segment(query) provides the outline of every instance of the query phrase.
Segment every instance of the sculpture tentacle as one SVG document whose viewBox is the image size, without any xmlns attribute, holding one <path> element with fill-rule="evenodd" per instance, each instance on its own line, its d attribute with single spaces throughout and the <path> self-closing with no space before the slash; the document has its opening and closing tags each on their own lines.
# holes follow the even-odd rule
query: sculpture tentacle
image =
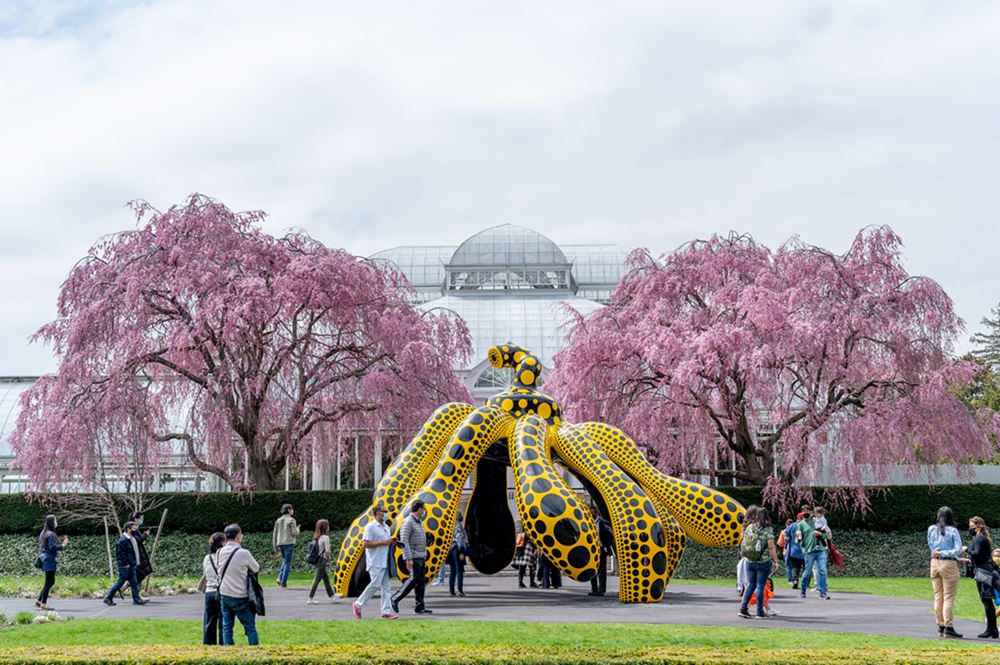
<svg viewBox="0 0 1000 665">
<path fill-rule="evenodd" d="M 723 547 L 739 545 L 742 535 L 742 524 L 744 509 L 739 503 L 722 493 L 697 483 L 686 481 L 663 474 L 650 464 L 635 443 L 619 429 L 599 422 L 589 422 L 580 424 L 590 436 L 598 442 L 605 454 L 636 480 L 648 494 L 654 495 L 695 541 L 708 546 Z"/>
<path fill-rule="evenodd" d="M 555 438 L 546 421 L 537 415 L 531 414 L 518 420 L 510 444 L 511 465 L 514 471 L 517 502 L 523 530 L 528 533 L 535 546 L 557 567 L 574 580 L 587 581 L 596 574 L 599 558 L 599 539 L 594 521 L 580 497 L 568 487 L 556 471 L 551 459 L 551 450 Z"/>
<path fill-rule="evenodd" d="M 339 553 L 334 573 L 333 585 L 336 593 L 342 596 L 356 595 L 360 590 L 352 589 L 351 584 L 363 555 L 362 537 L 365 526 L 374 519 L 373 507 L 381 503 L 387 510 L 387 519 L 392 520 L 438 464 L 443 449 L 453 433 L 473 409 L 471 405 L 460 403 L 449 403 L 438 408 L 425 423 L 406 449 L 395 459 L 386 471 L 374 492 L 372 505 L 354 520 L 348 530 Z"/>
<path fill-rule="evenodd" d="M 620 570 L 619 599 L 623 602 L 656 602 L 662 599 L 669 553 L 663 527 L 654 505 L 639 485 L 604 454 L 598 444 L 580 426 L 564 425 L 555 436 L 554 450 L 560 459 L 584 475 L 600 493 L 609 512 Z"/>
<path fill-rule="evenodd" d="M 666 543 L 667 561 L 666 570 L 662 577 L 665 586 L 669 583 L 683 555 L 686 545 L 687 536 L 682 526 L 670 513 L 662 502 L 652 493 L 646 494 L 655 507 L 661 522 Z"/>
<path fill-rule="evenodd" d="M 514 421 L 503 411 L 489 406 L 485 406 L 472 411 L 453 433 L 439 458 L 437 466 L 400 513 L 393 530 L 394 535 L 398 533 L 403 520 L 409 514 L 413 499 L 421 499 L 428 510 L 423 525 L 427 535 L 427 577 L 433 577 L 443 563 L 452 544 L 455 523 L 464 484 L 484 452 L 497 440 L 508 437 Z M 399 565 L 401 576 L 405 577 L 405 565 Z M 399 552 L 397 556 L 398 563 L 405 564 Z"/>
</svg>

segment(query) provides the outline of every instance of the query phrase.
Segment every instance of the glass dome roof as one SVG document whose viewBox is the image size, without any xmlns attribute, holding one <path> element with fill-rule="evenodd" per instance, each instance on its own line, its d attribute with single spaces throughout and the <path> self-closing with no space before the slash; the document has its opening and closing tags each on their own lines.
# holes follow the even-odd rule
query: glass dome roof
<svg viewBox="0 0 1000 665">
<path fill-rule="evenodd" d="M 530 229 L 509 224 L 505 224 L 487 229 L 470 237 L 456 249 L 449 262 L 449 266 L 474 267 L 485 266 L 495 267 L 520 266 L 566 266 L 570 263 L 560 248 L 548 238 Z"/>
</svg>

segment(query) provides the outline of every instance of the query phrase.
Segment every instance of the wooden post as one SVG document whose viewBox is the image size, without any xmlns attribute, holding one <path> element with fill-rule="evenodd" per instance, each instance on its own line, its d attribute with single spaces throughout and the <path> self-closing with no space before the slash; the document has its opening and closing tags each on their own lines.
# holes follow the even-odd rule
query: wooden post
<svg viewBox="0 0 1000 665">
<path fill-rule="evenodd" d="M 103 516 L 103 520 L 106 542 L 106 546 L 109 569 L 109 574 L 112 585 L 117 580 L 116 576 L 114 572 L 109 530 L 108 521 L 106 516 Z"/>
<path fill-rule="evenodd" d="M 150 566 L 152 567 L 155 560 L 159 538 L 167 515 L 168 509 L 164 508 L 161 517 L 154 540 L 152 551 L 150 554 Z M 148 594 L 149 590 L 150 580 L 152 576 L 152 572 L 145 580 L 144 588 L 143 592 Z"/>
</svg>

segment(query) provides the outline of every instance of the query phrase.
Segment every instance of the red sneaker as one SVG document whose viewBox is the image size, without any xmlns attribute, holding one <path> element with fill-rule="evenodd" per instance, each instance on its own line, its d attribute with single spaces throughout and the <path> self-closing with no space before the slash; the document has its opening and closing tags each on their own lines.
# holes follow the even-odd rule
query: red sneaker
<svg viewBox="0 0 1000 665">
<path fill-rule="evenodd" d="M 382 614 L 381 613 L 380 618 L 385 619 L 397 619 L 399 615 L 392 613 L 388 613 L 386 614 Z"/>
<path fill-rule="evenodd" d="M 357 619 L 362 619 L 362 616 L 361 609 L 357 604 L 352 602 L 352 607 L 354 615 Z"/>
</svg>

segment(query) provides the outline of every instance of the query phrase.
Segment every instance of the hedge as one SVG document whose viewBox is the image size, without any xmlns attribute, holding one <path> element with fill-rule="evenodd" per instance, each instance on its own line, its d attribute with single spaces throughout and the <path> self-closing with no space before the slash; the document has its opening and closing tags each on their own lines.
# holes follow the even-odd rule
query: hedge
<svg viewBox="0 0 1000 665">
<path fill-rule="evenodd" d="M 269 531 L 284 502 L 295 504 L 298 522 L 310 529 L 318 518 L 330 519 L 332 528 L 343 529 L 362 511 L 370 505 L 372 493 L 368 490 L 292 491 L 260 492 L 250 495 L 227 493 L 195 494 L 171 494 L 163 507 L 168 509 L 167 530 L 189 533 L 210 533 L 221 525 L 237 520 L 246 531 Z M 989 525 L 1000 525 L 1000 485 L 984 484 L 969 485 L 899 486 L 872 489 L 869 494 L 870 510 L 863 513 L 856 510 L 853 502 L 846 508 L 831 508 L 828 518 L 834 530 L 862 530 L 879 532 L 922 531 L 934 520 L 938 508 L 946 504 L 953 509 L 960 525 L 974 515 L 983 516 Z M 0 533 L 37 533 L 47 510 L 20 494 L 0 495 Z M 755 487 L 724 487 L 720 489 L 745 505 L 761 503 L 762 490 Z M 60 531 L 70 534 L 100 533 L 93 524 L 64 524 Z M 157 524 L 160 511 L 155 509 L 146 515 L 146 525 Z M 823 502 L 825 488 L 814 488 L 813 494 L 817 502 Z M 772 518 L 783 523 L 781 511 L 773 511 Z"/>
<path fill-rule="evenodd" d="M 329 519 L 333 529 L 343 529 L 349 526 L 355 517 L 371 505 L 372 489 L 356 490 L 258 492 L 253 494 L 217 493 L 197 494 L 193 493 L 155 494 L 151 496 L 151 505 L 167 499 L 159 508 L 145 513 L 145 526 L 158 525 L 162 509 L 167 509 L 166 531 L 199 534 L 209 534 L 230 522 L 238 522 L 246 532 L 270 532 L 284 502 L 295 505 L 295 517 L 304 528 L 312 529 L 317 519 Z M 0 495 L 0 534 L 39 532 L 47 512 L 58 511 L 32 502 L 23 494 Z M 68 535 L 101 534 L 104 527 L 81 522 L 61 524 L 60 532 Z"/>
<path fill-rule="evenodd" d="M 861 531 L 835 531 L 835 542 L 845 558 L 845 575 L 855 577 L 923 576 L 927 574 L 928 558 L 925 532 L 921 531 L 891 534 Z M 207 543 L 207 534 L 167 533 L 160 538 L 156 564 L 157 574 L 162 577 L 199 577 Z M 738 548 L 708 548 L 690 540 L 674 579 L 714 577 L 734 577 Z M 71 547 L 60 556 L 60 574 L 75 576 L 107 576 L 107 559 L 103 536 L 76 536 L 71 538 Z M 38 551 L 34 535 L 0 535 L 0 576 L 20 577 L 34 574 L 31 564 Z M 269 555 L 271 547 L 270 533 L 246 533 L 244 543 L 263 565 L 266 574 L 276 573 L 279 562 Z M 297 571 L 310 571 L 304 560 L 308 535 L 302 534 L 296 553 L 294 565 Z M 336 549 L 345 535 L 343 530 L 331 533 L 331 542 Z"/>
<path fill-rule="evenodd" d="M 168 533 L 161 536 L 156 555 L 155 567 L 157 576 L 197 578 L 202 574 L 202 561 L 208 550 L 208 537 L 210 533 L 200 534 Z M 107 577 L 108 573 L 107 553 L 104 536 L 85 535 L 71 537 L 71 546 L 59 555 L 59 575 Z M 37 540 L 31 535 L 18 535 L 8 534 L 0 536 L 0 576 L 18 577 L 37 574 L 32 565 L 38 552 Z M 271 532 L 263 533 L 245 533 L 243 544 L 255 555 L 265 574 L 276 574 L 281 562 L 271 555 Z M 310 535 L 303 530 L 293 563 L 294 570 L 304 572 L 313 570 L 305 561 L 307 545 Z M 342 530 L 330 533 L 332 545 L 338 549 L 345 532 Z"/>
<path fill-rule="evenodd" d="M 963 527 L 969 518 L 978 515 L 984 517 L 988 524 L 1000 526 L 1000 484 L 966 484 L 962 485 L 913 485 L 869 488 L 870 509 L 864 512 L 858 510 L 856 501 L 849 501 L 847 506 L 836 507 L 824 498 L 829 488 L 820 487 L 812 488 L 813 501 L 795 503 L 817 503 L 828 508 L 828 520 L 834 530 L 862 530 L 880 532 L 911 531 L 924 531 L 935 519 L 938 508 L 945 505 L 952 508 L 959 526 Z M 745 506 L 762 503 L 762 489 L 758 487 L 720 487 L 719 490 L 728 494 Z M 772 510 L 771 519 L 784 525 L 784 518 L 795 516 Z"/>
<path fill-rule="evenodd" d="M 50 663 L 120 665 L 162 665 L 166 664 L 205 665 L 247 663 L 294 665 L 364 665 L 388 663 L 404 665 L 432 664 L 443 665 L 494 665 L 498 664 L 587 665 L 601 663 L 647 665 L 673 665 L 707 663 L 718 665 L 749 665 L 759 663 L 772 663 L 776 665 L 830 665 L 909 664 L 918 665 L 950 662 L 965 655 L 962 650 L 929 646 L 925 649 L 784 649 L 688 647 L 665 647 L 646 649 L 585 649 L 507 646 L 439 646 L 380 644 L 364 645 L 347 644 L 323 646 L 191 647 L 143 645 L 128 648 L 116 647 L 45 647 L 33 649 L 0 649 L 0 664 L 17 665 L 41 665 Z M 976 651 L 982 659 L 995 650 L 985 645 Z"/>
</svg>

